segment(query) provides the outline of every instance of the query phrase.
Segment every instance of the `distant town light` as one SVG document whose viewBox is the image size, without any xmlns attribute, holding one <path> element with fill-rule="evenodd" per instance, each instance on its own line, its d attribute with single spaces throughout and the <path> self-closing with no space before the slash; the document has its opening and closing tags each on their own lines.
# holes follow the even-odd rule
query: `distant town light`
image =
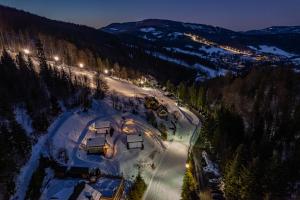
<svg viewBox="0 0 300 200">
<path fill-rule="evenodd" d="M 23 52 L 28 55 L 29 53 L 30 55 L 30 50 L 26 48 L 22 50 L 24 51 Z"/>
<path fill-rule="evenodd" d="M 55 61 L 59 61 L 61 59 L 57 56 L 55 56 L 53 57 Z"/>
<path fill-rule="evenodd" d="M 190 166 L 189 163 L 186 163 L 185 166 L 188 170 Z"/>
<path fill-rule="evenodd" d="M 107 69 L 105 69 L 104 72 L 106 74 L 108 74 L 109 70 Z"/>
<path fill-rule="evenodd" d="M 79 67 L 82 68 L 84 68 L 84 64 L 83 63 L 79 63 Z"/>
</svg>

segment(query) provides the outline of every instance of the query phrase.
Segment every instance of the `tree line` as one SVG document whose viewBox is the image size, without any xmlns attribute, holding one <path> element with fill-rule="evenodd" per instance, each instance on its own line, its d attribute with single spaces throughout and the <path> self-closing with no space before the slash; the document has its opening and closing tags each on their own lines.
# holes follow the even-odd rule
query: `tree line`
<svg viewBox="0 0 300 200">
<path fill-rule="evenodd" d="M 85 77 L 79 77 L 72 74 L 71 71 L 59 70 L 54 66 L 49 65 L 46 58 L 41 40 L 35 41 L 36 49 L 36 56 L 37 60 L 33 60 L 30 56 L 19 53 L 14 57 L 3 48 L 0 59 L 0 177 L 0 193 L 3 194 L 3 198 L 6 199 L 15 192 L 14 178 L 18 173 L 18 171 L 28 158 L 31 152 L 31 146 L 39 135 L 46 132 L 50 124 L 63 110 L 76 107 L 82 107 L 83 112 L 90 107 L 93 98 L 103 98 L 106 92 L 107 88 L 106 82 L 99 77 L 95 77 L 96 82 L 96 86 L 95 90 L 91 90 L 89 80 Z M 31 119 L 31 123 L 34 133 L 27 133 L 16 120 L 16 114 L 15 110 L 19 107 L 23 108 Z M 37 65 L 32 64 L 37 61 Z"/>
<path fill-rule="evenodd" d="M 205 88 L 204 96 L 205 100 L 203 111 L 205 111 L 205 118 L 197 145 L 205 149 L 215 156 L 221 168 L 225 185 L 226 199 L 278 199 L 289 198 L 291 194 L 295 192 L 294 187 L 295 183 L 300 180 L 300 141 L 298 136 L 300 129 L 300 106 L 299 97 L 300 79 L 299 75 L 288 68 L 277 68 L 263 67 L 261 68 L 255 68 L 248 73 L 244 75 L 236 77 L 230 75 L 210 81 L 201 86 Z"/>
</svg>

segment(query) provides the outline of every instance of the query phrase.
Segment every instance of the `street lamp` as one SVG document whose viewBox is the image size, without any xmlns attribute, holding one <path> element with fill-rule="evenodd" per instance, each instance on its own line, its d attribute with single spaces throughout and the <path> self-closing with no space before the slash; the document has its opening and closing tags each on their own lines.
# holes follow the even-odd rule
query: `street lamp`
<svg viewBox="0 0 300 200">
<path fill-rule="evenodd" d="M 78 64 L 80 68 L 84 68 L 84 64 L 82 63 L 80 63 Z"/>
<path fill-rule="evenodd" d="M 61 59 L 57 56 L 55 56 L 53 57 L 55 61 L 59 61 Z"/>
<path fill-rule="evenodd" d="M 189 163 L 186 163 L 185 166 L 188 170 L 190 167 Z"/>
<path fill-rule="evenodd" d="M 23 51 L 26 55 L 29 55 L 30 54 L 30 50 L 26 48 L 24 48 Z"/>
<path fill-rule="evenodd" d="M 109 71 L 107 70 L 109 69 L 105 69 L 104 72 L 106 74 L 108 74 Z"/>
</svg>

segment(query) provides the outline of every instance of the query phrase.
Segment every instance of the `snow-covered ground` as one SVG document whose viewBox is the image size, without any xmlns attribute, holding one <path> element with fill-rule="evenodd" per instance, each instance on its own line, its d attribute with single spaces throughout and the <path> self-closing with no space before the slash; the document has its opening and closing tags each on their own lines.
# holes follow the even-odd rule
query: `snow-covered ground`
<svg viewBox="0 0 300 200">
<path fill-rule="evenodd" d="M 169 51 L 182 53 L 184 54 L 196 56 L 202 58 L 206 58 L 204 55 L 198 52 L 190 51 L 178 48 L 174 48 L 166 47 L 164 48 Z"/>
<path fill-rule="evenodd" d="M 77 166 L 99 167 L 104 173 L 118 175 L 123 175 L 125 179 L 133 180 L 140 169 L 148 187 L 143 199 L 168 200 L 180 199 L 182 182 L 185 170 L 185 164 L 187 157 L 189 145 L 189 141 L 195 128 L 195 125 L 199 122 L 198 118 L 186 109 L 179 109 L 176 105 L 175 101 L 166 97 L 158 90 L 150 88 L 140 88 L 126 81 L 123 81 L 108 77 L 105 77 L 110 89 L 115 91 L 122 97 L 132 98 L 136 96 L 143 97 L 147 95 L 154 95 L 161 102 L 167 105 L 170 112 L 177 111 L 183 113 L 177 129 L 176 135 L 169 134 L 169 141 L 161 141 L 159 131 L 154 128 L 150 125 L 141 117 L 128 113 L 123 114 L 112 109 L 109 99 L 102 101 L 93 107 L 93 108 L 88 114 L 78 113 L 73 113 L 57 131 L 52 138 L 52 143 L 54 151 L 60 148 L 64 148 L 68 149 L 69 159 L 67 164 Z M 88 126 L 97 120 L 107 120 L 111 121 L 115 129 L 113 137 L 107 136 L 107 140 L 114 152 L 112 157 L 87 155 L 83 148 L 81 147 L 85 140 L 89 135 Z M 133 122 L 134 126 L 141 131 L 145 132 L 144 139 L 144 150 L 136 149 L 127 150 L 126 145 L 126 136 L 121 132 L 120 128 L 124 122 L 122 117 Z"/>
<path fill-rule="evenodd" d="M 208 78 L 213 78 L 219 76 L 224 76 L 227 72 L 229 70 L 221 69 L 213 69 L 211 68 L 198 63 L 191 65 L 182 60 L 171 57 L 158 52 L 151 52 L 153 53 L 147 52 L 153 56 L 166 61 L 180 65 L 185 67 L 190 68 L 196 69 L 206 74 L 206 77 L 203 79 Z M 165 48 L 168 50 L 186 54 L 193 55 L 197 56 L 202 57 L 202 55 L 198 53 L 190 51 L 186 51 L 178 48 Z"/>
<path fill-rule="evenodd" d="M 233 53 L 224 49 L 212 46 L 202 46 L 202 47 L 198 49 L 201 51 L 203 51 L 209 54 L 214 54 L 212 53 L 219 54 L 231 54 Z"/>
<path fill-rule="evenodd" d="M 106 78 L 109 86 L 116 91 L 118 90 L 123 94 L 129 96 L 135 96 L 152 95 L 157 97 L 162 102 L 168 105 L 169 111 L 173 111 L 177 110 L 185 114 L 179 123 L 179 127 L 175 136 L 170 136 L 171 140 L 163 143 L 168 147 L 165 151 L 161 151 L 154 149 L 149 152 L 149 156 L 144 158 L 140 164 L 143 164 L 142 173 L 148 186 L 146 193 L 145 191 L 144 199 L 149 200 L 153 199 L 158 200 L 162 199 L 167 200 L 173 200 L 180 199 L 182 182 L 185 170 L 185 164 L 187 157 L 190 137 L 191 137 L 196 125 L 199 123 L 199 119 L 194 115 L 188 109 L 184 108 L 179 109 L 174 101 L 166 97 L 158 90 L 150 88 L 140 88 L 128 83 L 124 83 L 110 78 Z M 155 165 L 154 171 L 150 166 L 152 161 Z M 128 170 L 132 169 L 131 165 Z"/>
<path fill-rule="evenodd" d="M 152 27 L 147 27 L 149 28 L 141 28 L 140 31 L 143 32 L 147 33 L 156 31 L 156 29 Z"/>
<path fill-rule="evenodd" d="M 107 77 L 106 79 L 110 88 L 122 93 L 123 95 L 130 96 L 154 95 L 161 102 L 167 104 L 169 109 L 171 112 L 177 110 L 184 114 L 179 123 L 179 127 L 175 136 L 170 136 L 171 141 L 163 142 L 167 148 L 164 152 L 159 149 L 152 148 L 151 151 L 147 152 L 148 157 L 146 156 L 141 160 L 140 165 L 144 166 L 142 169 L 142 174 L 148 186 L 143 199 L 148 200 L 173 200 L 180 199 L 181 189 L 185 168 L 185 164 L 187 157 L 190 139 L 194 130 L 196 125 L 199 123 L 199 119 L 191 112 L 185 108 L 178 108 L 174 100 L 172 100 L 166 97 L 158 90 L 150 88 L 141 88 L 125 82 L 120 81 Z M 154 163 L 155 169 L 153 170 L 149 164 Z M 129 166 L 128 170 L 133 170 L 132 166 Z M 142 151 L 147 151 L 146 148 Z"/>
<path fill-rule="evenodd" d="M 56 132 L 59 128 L 70 116 L 72 112 L 67 112 L 58 117 L 58 119 L 49 127 L 48 132 L 49 133 L 40 137 L 35 145 L 33 145 L 32 150 L 32 154 L 28 162 L 21 168 L 20 173 L 16 180 L 16 190 L 15 194 L 11 197 L 11 199 L 16 200 L 20 200 L 25 199 L 26 192 L 32 175 L 37 168 L 38 167 L 40 155 L 45 147 L 46 142 L 49 136 L 50 137 L 56 133 Z"/>
<path fill-rule="evenodd" d="M 185 170 L 185 163 L 188 155 L 189 143 L 195 128 L 199 122 L 198 118 L 185 108 L 178 108 L 175 101 L 165 96 L 160 90 L 156 89 L 136 86 L 126 81 L 104 76 L 111 91 L 115 91 L 119 98 L 135 99 L 135 97 L 155 96 L 162 104 L 166 105 L 170 113 L 176 111 L 182 114 L 177 126 L 177 130 L 175 135 L 169 132 L 168 141 L 162 141 L 160 137 L 160 132 L 146 122 L 143 114 L 135 115 L 118 111 L 112 108 L 112 103 L 110 97 L 100 101 L 94 101 L 91 109 L 86 114 L 78 110 L 67 111 L 62 114 L 50 127 L 47 134 L 39 138 L 38 142 L 33 147 L 31 158 L 21 170 L 21 172 L 16 181 L 17 189 L 16 194 L 10 199 L 24 199 L 29 182 L 32 175 L 38 165 L 38 160 L 41 153 L 50 154 L 60 162 L 68 166 L 76 166 L 99 167 L 102 172 L 115 175 L 123 175 L 126 180 L 133 180 L 140 170 L 148 186 L 148 187 L 143 199 L 168 200 L 180 199 L 182 182 Z M 89 130 L 89 126 L 96 121 L 111 121 L 116 132 L 111 136 L 107 136 L 107 141 L 110 147 L 110 154 L 103 156 L 87 155 L 85 149 L 86 139 L 93 136 Z M 128 150 L 126 147 L 126 136 L 120 129 L 127 120 L 133 121 L 136 129 L 140 131 L 144 132 L 144 150 L 132 149 Z M 92 80 L 95 74 L 94 72 L 72 67 L 72 72 L 77 75 L 83 75 Z M 43 193 L 43 196 L 50 196 L 59 189 L 50 181 L 46 189 Z M 29 123 L 27 116 L 22 114 L 22 109 L 16 109 L 16 113 L 19 121 L 25 125 Z M 67 156 L 67 160 L 59 160 L 59 153 L 63 148 Z M 168 128 L 171 122 L 165 122 Z M 50 187 L 53 185 L 54 189 Z"/>
<path fill-rule="evenodd" d="M 261 45 L 260 44 L 258 48 L 251 46 L 247 46 L 250 48 L 254 50 L 259 52 L 272 54 L 280 56 L 284 56 L 285 57 L 290 58 L 294 56 L 296 56 L 296 55 L 285 51 L 279 48 L 274 46 Z"/>
<path fill-rule="evenodd" d="M 22 127 L 26 132 L 26 133 L 29 137 L 33 131 L 32 125 L 32 121 L 30 117 L 27 113 L 25 109 L 21 107 L 17 107 L 17 109 L 16 107 L 14 111 L 16 119 L 16 120 Z"/>
</svg>

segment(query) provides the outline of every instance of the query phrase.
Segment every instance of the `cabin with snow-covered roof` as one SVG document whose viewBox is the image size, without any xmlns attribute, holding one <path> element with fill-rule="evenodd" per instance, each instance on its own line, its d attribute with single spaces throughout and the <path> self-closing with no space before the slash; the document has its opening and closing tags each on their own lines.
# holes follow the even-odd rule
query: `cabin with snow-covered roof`
<svg viewBox="0 0 300 200">
<path fill-rule="evenodd" d="M 89 185 L 87 184 L 86 183 L 83 189 L 77 198 L 77 200 L 101 200 L 101 198 L 102 194 L 100 192 Z"/>
<path fill-rule="evenodd" d="M 112 129 L 111 122 L 109 121 L 97 121 L 93 123 L 90 128 L 91 130 L 95 131 L 96 134 L 106 134 L 110 133 L 111 127 Z"/>
<path fill-rule="evenodd" d="M 127 135 L 127 149 L 133 149 L 138 148 L 143 149 L 144 147 L 144 143 L 143 145 L 144 139 L 142 133 L 138 133 L 134 134 L 131 134 Z"/>
<path fill-rule="evenodd" d="M 106 137 L 104 136 L 100 136 L 93 138 L 89 138 L 87 139 L 86 148 L 88 154 L 105 154 L 107 149 L 106 144 Z"/>
<path fill-rule="evenodd" d="M 95 184 L 91 184 L 91 188 L 92 187 L 101 193 L 101 195 L 102 195 L 100 199 L 103 200 L 119 200 L 122 198 L 124 191 L 124 179 L 122 178 L 115 178 L 101 177 Z"/>
</svg>

